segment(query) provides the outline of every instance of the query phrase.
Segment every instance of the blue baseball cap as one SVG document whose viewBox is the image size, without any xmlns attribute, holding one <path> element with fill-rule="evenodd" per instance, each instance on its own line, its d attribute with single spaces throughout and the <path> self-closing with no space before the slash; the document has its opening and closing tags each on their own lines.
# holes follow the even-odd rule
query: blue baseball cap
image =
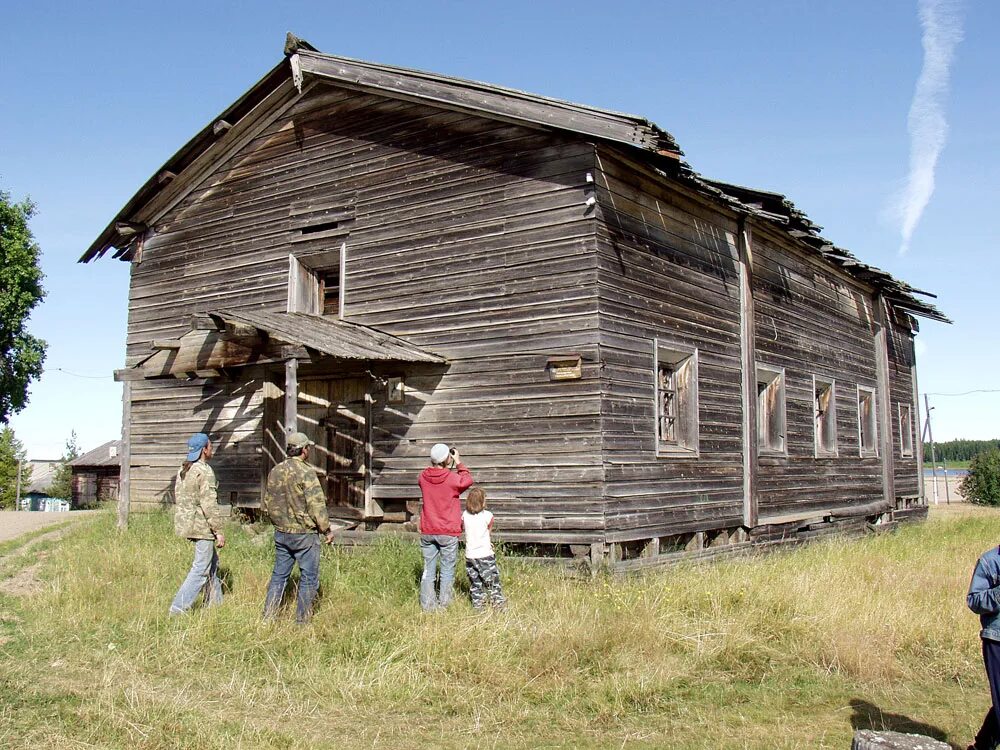
<svg viewBox="0 0 1000 750">
<path fill-rule="evenodd" d="M 187 443 L 188 451 L 187 460 L 192 462 L 200 459 L 203 450 L 210 442 L 209 437 L 203 433 L 196 433 L 190 437 Z"/>
</svg>

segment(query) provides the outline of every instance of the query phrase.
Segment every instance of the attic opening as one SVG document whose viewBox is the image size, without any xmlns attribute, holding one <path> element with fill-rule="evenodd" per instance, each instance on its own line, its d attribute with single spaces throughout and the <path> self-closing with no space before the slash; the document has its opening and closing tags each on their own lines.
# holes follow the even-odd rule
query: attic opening
<svg viewBox="0 0 1000 750">
<path fill-rule="evenodd" d="M 340 222 L 338 221 L 331 221 L 327 222 L 322 222 L 301 227 L 299 231 L 303 235 L 314 234 L 332 230 L 339 228 Z"/>
<path fill-rule="evenodd" d="M 286 311 L 343 318 L 343 294 L 346 248 L 346 243 L 342 243 L 339 250 L 305 255 L 289 254 L 288 299 Z"/>
</svg>

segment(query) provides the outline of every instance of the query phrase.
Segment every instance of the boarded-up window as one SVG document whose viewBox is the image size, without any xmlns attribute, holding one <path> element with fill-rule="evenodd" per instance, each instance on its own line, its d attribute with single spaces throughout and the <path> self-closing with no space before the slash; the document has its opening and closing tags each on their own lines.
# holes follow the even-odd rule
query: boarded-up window
<svg viewBox="0 0 1000 750">
<path fill-rule="evenodd" d="M 656 430 L 658 454 L 673 454 L 678 453 L 690 455 L 698 450 L 698 401 L 697 350 L 678 347 L 656 341 L 654 345 L 654 365 L 656 404 Z"/>
<path fill-rule="evenodd" d="M 756 371 L 758 402 L 757 425 L 759 451 L 764 454 L 782 454 L 786 453 L 785 399 L 784 370 L 757 364 Z"/>
<path fill-rule="evenodd" d="M 902 457 L 909 457 L 913 456 L 913 431 L 912 410 L 910 404 L 899 404 L 899 423 L 901 450 Z"/>
<path fill-rule="evenodd" d="M 877 456 L 877 415 L 875 391 L 871 388 L 858 385 L 858 421 L 860 453 L 863 456 Z"/>
<path fill-rule="evenodd" d="M 814 411 L 815 453 L 817 457 L 837 455 L 837 428 L 835 384 L 833 380 L 827 380 L 814 376 Z"/>
</svg>

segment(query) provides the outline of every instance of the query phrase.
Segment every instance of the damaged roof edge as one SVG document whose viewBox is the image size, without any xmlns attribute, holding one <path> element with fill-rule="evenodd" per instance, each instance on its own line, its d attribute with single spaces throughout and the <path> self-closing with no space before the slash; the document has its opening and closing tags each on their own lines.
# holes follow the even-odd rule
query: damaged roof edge
<svg viewBox="0 0 1000 750">
<path fill-rule="evenodd" d="M 236 101 L 191 139 L 147 180 L 79 259 L 82 264 L 103 256 L 112 246 L 119 250 L 115 257 L 132 259 L 125 249 L 141 226 L 136 224 L 136 215 L 164 189 L 163 175 L 176 177 L 226 133 L 215 127 L 222 121 L 232 127 L 281 86 L 301 73 L 363 90 L 382 91 L 398 97 L 421 100 L 437 106 L 481 113 L 485 116 L 539 125 L 637 149 L 657 166 L 671 163 L 670 173 L 690 182 L 708 195 L 738 211 L 772 223 L 827 262 L 879 290 L 900 309 L 943 322 L 952 322 L 932 305 L 916 299 L 913 294 L 932 295 L 913 288 L 885 272 L 858 261 L 856 257 L 819 235 L 823 228 L 815 224 L 784 195 L 702 177 L 680 158 L 684 155 L 673 137 L 646 118 L 584 105 L 481 82 L 323 54 L 307 42 L 289 33 L 284 46 L 285 58 Z"/>
<path fill-rule="evenodd" d="M 936 299 L 936 295 L 913 287 L 885 271 L 861 261 L 849 251 L 839 247 L 818 233 L 823 229 L 814 223 L 785 196 L 779 193 L 732 184 L 691 173 L 688 177 L 737 201 L 745 211 L 778 225 L 788 234 L 799 241 L 832 265 L 840 268 L 853 277 L 870 285 L 881 293 L 895 306 L 907 312 L 948 324 L 953 323 L 933 305 L 917 299 L 916 294 Z"/>
<path fill-rule="evenodd" d="M 223 121 L 232 125 L 252 110 L 285 80 L 292 76 L 287 61 L 282 60 L 235 102 L 216 117 L 163 164 L 129 200 L 79 259 L 82 264 L 103 256 L 112 247 L 120 247 L 116 243 L 122 239 L 116 225 L 131 223 L 133 214 L 151 200 L 165 186 L 159 177 L 167 172 L 178 175 L 209 146 L 217 141 L 223 135 L 215 129 L 218 122 Z"/>
</svg>

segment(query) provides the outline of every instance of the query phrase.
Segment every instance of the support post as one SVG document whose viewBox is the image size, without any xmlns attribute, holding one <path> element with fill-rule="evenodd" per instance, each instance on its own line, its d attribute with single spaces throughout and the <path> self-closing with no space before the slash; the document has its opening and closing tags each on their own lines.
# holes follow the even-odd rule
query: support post
<svg viewBox="0 0 1000 750">
<path fill-rule="evenodd" d="M 285 364 L 285 404 L 284 427 L 286 436 L 297 430 L 298 387 L 297 380 L 297 372 L 298 360 L 294 358 L 289 358 Z"/>
<path fill-rule="evenodd" d="M 918 491 L 922 504 L 927 505 L 927 499 L 925 493 L 924 470 L 923 433 L 921 433 L 920 440 L 915 447 L 915 454 L 917 461 Z M 920 417 L 921 413 L 918 385 L 916 357 L 914 352 L 911 358 L 911 370 L 912 400 L 915 418 L 914 425 L 920 425 L 921 421 Z M 911 338 L 911 348 L 913 345 L 913 341 Z"/>
<path fill-rule="evenodd" d="M 117 506 L 117 528 L 123 532 L 127 527 L 130 508 L 131 420 L 131 382 L 125 381 L 123 385 L 122 447 L 120 454 L 119 492 Z"/>
<path fill-rule="evenodd" d="M 895 466 L 891 414 L 889 379 L 888 344 L 887 339 L 889 332 L 885 299 L 880 295 L 876 295 L 874 299 L 876 321 L 875 346 L 879 433 L 879 445 L 881 456 L 883 499 L 890 507 L 895 507 L 894 470 Z"/>
<path fill-rule="evenodd" d="M 930 410 L 927 394 L 924 394 L 926 418 L 926 428 L 931 450 L 933 492 L 934 504 L 938 506 L 938 492 L 936 466 L 937 468 L 936 455 L 931 425 Z"/>
<path fill-rule="evenodd" d="M 756 365 L 754 313 L 754 304 L 752 292 L 752 273 L 753 263 L 751 230 L 745 217 L 740 217 L 737 236 L 740 279 L 740 332 L 742 381 L 741 385 L 743 462 L 743 523 L 748 528 L 753 528 L 758 523 L 758 505 L 756 493 L 756 482 L 758 455 L 757 432 Z"/>
<path fill-rule="evenodd" d="M 21 490 L 23 466 L 23 458 L 18 460 L 18 465 L 16 481 L 16 497 L 14 509 L 16 510 L 20 510 Z"/>
</svg>

